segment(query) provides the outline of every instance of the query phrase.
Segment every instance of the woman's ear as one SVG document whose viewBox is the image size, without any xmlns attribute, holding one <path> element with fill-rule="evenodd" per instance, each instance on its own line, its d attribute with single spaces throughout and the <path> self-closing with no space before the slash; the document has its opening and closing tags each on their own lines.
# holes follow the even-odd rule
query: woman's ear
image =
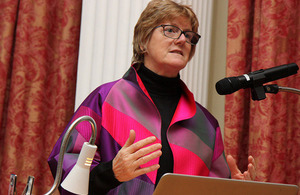
<svg viewBox="0 0 300 195">
<path fill-rule="evenodd" d="M 144 52 L 145 50 L 143 46 L 139 45 L 141 51 Z"/>
<path fill-rule="evenodd" d="M 145 48 L 144 44 L 140 44 L 139 46 L 141 51 L 143 52 L 141 53 L 146 53 L 146 46 Z"/>
</svg>

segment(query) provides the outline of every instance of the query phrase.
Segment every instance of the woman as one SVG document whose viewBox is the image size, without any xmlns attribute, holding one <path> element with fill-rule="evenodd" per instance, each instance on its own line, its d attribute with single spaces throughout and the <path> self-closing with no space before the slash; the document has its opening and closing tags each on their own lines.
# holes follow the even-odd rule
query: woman
<svg viewBox="0 0 300 195">
<path fill-rule="evenodd" d="M 241 179 L 253 179 L 255 175 L 255 167 L 253 158 L 249 157 L 249 170 L 242 174 L 238 169 L 233 159 L 229 156 L 226 163 L 220 129 L 216 120 L 205 108 L 195 102 L 193 95 L 187 88 L 185 84 L 180 80 L 179 71 L 183 69 L 195 53 L 195 46 L 200 38 L 197 33 L 198 21 L 193 11 L 187 6 L 178 4 L 169 0 L 152 0 L 141 15 L 135 27 L 133 45 L 134 51 L 133 64 L 122 78 L 116 81 L 102 85 L 90 94 L 74 114 L 72 121 L 83 115 L 90 115 L 97 123 L 98 131 L 96 143 L 98 147 L 91 170 L 89 194 L 152 194 L 156 185 L 163 174 L 168 172 L 184 174 L 208 176 Z M 92 131 L 83 125 L 78 127 L 72 139 L 73 140 L 68 149 L 68 153 L 78 153 L 83 142 L 89 140 Z M 55 174 L 56 159 L 60 148 L 61 136 L 49 158 L 49 164 Z M 64 177 L 75 163 L 76 159 L 70 158 L 64 167 Z M 62 194 L 67 193 L 62 190 Z"/>
</svg>

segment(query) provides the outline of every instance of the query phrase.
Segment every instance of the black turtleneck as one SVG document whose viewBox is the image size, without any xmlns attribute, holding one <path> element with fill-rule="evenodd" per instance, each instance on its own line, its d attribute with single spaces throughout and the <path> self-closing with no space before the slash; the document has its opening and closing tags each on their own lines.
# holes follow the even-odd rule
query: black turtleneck
<svg viewBox="0 0 300 195">
<path fill-rule="evenodd" d="M 157 174 L 156 186 L 163 174 L 168 173 L 173 173 L 173 155 L 169 144 L 167 138 L 167 131 L 172 119 L 174 114 L 181 95 L 180 79 L 179 75 L 174 78 L 170 78 L 161 76 L 153 72 L 147 68 L 143 65 L 141 65 L 137 72 L 146 88 L 153 101 L 157 108 L 161 116 L 162 123 L 161 124 L 161 131 L 162 151 L 162 155 L 159 161 L 160 167 Z"/>
</svg>

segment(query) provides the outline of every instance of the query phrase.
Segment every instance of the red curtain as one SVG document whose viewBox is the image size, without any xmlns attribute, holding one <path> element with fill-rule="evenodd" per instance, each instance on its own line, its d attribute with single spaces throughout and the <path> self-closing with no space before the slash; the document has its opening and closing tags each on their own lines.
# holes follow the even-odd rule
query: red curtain
<svg viewBox="0 0 300 195">
<path fill-rule="evenodd" d="M 251 100 L 251 94 L 249 89 L 242 89 L 237 92 L 226 96 L 225 115 L 225 127 L 224 134 L 226 153 L 231 154 L 236 158 L 240 167 L 244 170 L 246 169 L 248 155 L 254 155 L 257 165 L 257 180 L 282 183 L 296 184 L 300 186 L 300 96 L 296 94 L 284 92 L 280 92 L 277 94 L 267 94 L 266 100 L 256 101 Z M 280 65 L 291 63 L 295 63 L 300 66 L 300 0 L 229 0 L 227 55 L 227 76 L 236 76 L 256 70 L 269 68 Z M 284 87 L 288 87 L 300 89 L 300 70 L 298 74 L 272 82 Z"/>
<path fill-rule="evenodd" d="M 74 106 L 77 65 L 81 11 L 81 1 L 73 0 L 1 0 L 0 5 L 0 118 L 0 168 L 0 194 L 8 194 L 9 178 L 11 173 L 17 174 L 17 189 L 18 195 L 23 191 L 29 175 L 35 176 L 33 194 L 45 194 L 52 186 L 53 180 L 47 163 L 47 159 L 56 141 L 72 115 Z"/>
</svg>

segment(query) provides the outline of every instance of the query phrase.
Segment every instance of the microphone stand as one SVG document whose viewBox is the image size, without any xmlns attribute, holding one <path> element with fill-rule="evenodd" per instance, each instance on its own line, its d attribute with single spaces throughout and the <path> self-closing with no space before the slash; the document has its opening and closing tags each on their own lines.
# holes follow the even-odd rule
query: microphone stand
<svg viewBox="0 0 300 195">
<path fill-rule="evenodd" d="M 294 93 L 300 95 L 300 90 L 298 89 L 286 87 L 282 87 L 277 85 L 278 84 L 274 84 L 272 85 L 267 85 L 263 86 L 265 91 L 265 93 L 270 93 L 277 94 L 279 91 L 288 92 Z"/>
</svg>

